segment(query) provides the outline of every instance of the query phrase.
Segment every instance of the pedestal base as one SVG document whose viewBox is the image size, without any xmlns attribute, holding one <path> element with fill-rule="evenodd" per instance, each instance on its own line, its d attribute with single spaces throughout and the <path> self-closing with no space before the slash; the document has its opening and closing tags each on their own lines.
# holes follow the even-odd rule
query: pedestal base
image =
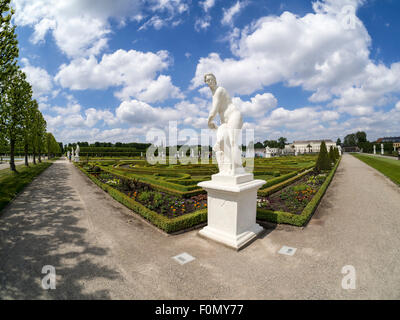
<svg viewBox="0 0 400 320">
<path fill-rule="evenodd" d="M 208 226 L 200 230 L 198 234 L 202 237 L 207 238 L 212 240 L 226 245 L 237 250 L 241 249 L 243 247 L 253 241 L 264 229 L 259 225 L 255 223 L 252 230 L 248 230 L 238 235 L 234 235 L 222 232 L 218 230 Z"/>
<path fill-rule="evenodd" d="M 259 233 L 263 231 L 262 227 L 256 223 L 257 195 L 257 190 L 266 182 L 262 180 L 250 180 L 248 175 L 234 178 L 235 177 L 225 178 L 221 176 L 214 175 L 212 181 L 205 181 L 198 184 L 208 192 L 208 225 L 199 232 L 200 236 L 205 237 L 224 244 L 238 250 L 253 240 Z M 242 183 L 233 183 L 236 181 L 247 181 Z"/>
<path fill-rule="evenodd" d="M 80 160 L 79 156 L 75 156 L 74 158 L 74 162 L 79 162 Z"/>
</svg>

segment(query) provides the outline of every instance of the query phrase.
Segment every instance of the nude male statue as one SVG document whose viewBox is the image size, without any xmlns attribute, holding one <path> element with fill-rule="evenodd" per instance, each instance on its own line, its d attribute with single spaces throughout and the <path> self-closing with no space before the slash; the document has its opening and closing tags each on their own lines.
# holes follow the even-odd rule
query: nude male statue
<svg viewBox="0 0 400 320">
<path fill-rule="evenodd" d="M 238 135 L 241 131 L 243 125 L 243 121 L 241 113 L 237 107 L 232 102 L 231 98 L 225 88 L 217 86 L 216 77 L 210 73 L 204 76 L 204 82 L 210 87 L 212 94 L 212 108 L 209 114 L 208 121 L 208 127 L 211 129 L 217 129 L 217 141 L 213 148 L 216 154 L 219 170 L 221 174 L 232 175 L 243 174 L 244 170 L 242 165 L 241 152 L 237 144 L 238 139 Z M 218 127 L 213 121 L 218 113 L 222 124 Z"/>
</svg>

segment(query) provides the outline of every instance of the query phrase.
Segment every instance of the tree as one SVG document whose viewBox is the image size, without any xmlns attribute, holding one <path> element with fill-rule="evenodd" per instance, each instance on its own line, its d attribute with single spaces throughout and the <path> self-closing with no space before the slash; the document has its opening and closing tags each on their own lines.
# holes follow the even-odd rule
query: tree
<svg viewBox="0 0 400 320">
<path fill-rule="evenodd" d="M 15 147 L 17 140 L 20 139 L 23 132 L 23 119 L 24 109 L 27 99 L 30 99 L 31 92 L 27 90 L 26 75 L 20 70 L 19 70 L 10 77 L 8 85 L 5 87 L 1 109 L 0 117 L 1 117 L 5 134 L 10 144 L 10 169 L 16 173 L 15 160 L 14 162 Z"/>
<path fill-rule="evenodd" d="M 48 158 L 49 159 L 57 154 L 61 154 L 61 149 L 59 144 L 54 137 L 52 133 L 46 133 L 46 144 L 47 148 Z"/>
<path fill-rule="evenodd" d="M 46 122 L 43 117 L 42 113 L 39 111 L 38 104 L 36 100 L 34 100 L 33 103 L 33 114 L 34 112 L 33 119 L 33 131 L 32 136 L 33 140 L 32 143 L 33 159 L 33 163 L 36 164 L 36 152 L 38 155 L 38 161 L 41 162 L 41 153 L 43 149 L 44 151 L 44 144 L 46 132 Z"/>
<path fill-rule="evenodd" d="M 336 142 L 336 145 L 341 146 L 341 140 L 339 137 Z"/>
<path fill-rule="evenodd" d="M 359 131 L 355 134 L 356 138 L 356 141 L 358 146 L 360 147 L 360 144 L 363 143 L 367 142 L 367 136 L 365 132 L 363 131 Z"/>
<path fill-rule="evenodd" d="M 326 146 L 325 142 L 323 141 L 322 141 L 320 146 L 320 150 L 316 164 L 315 169 L 318 172 L 331 169 L 331 163 Z"/>
<path fill-rule="evenodd" d="M 264 147 L 275 148 L 280 148 L 280 147 L 279 143 L 275 140 L 265 140 L 263 143 Z"/>
<path fill-rule="evenodd" d="M 0 129 L 1 135 L 0 139 L 4 142 L 8 140 L 11 132 L 13 137 L 15 132 L 12 128 L 17 126 L 14 118 L 13 118 L 9 103 L 5 100 L 7 96 L 6 89 L 10 85 L 10 81 L 17 69 L 16 63 L 19 54 L 18 47 L 18 43 L 15 32 L 16 26 L 11 26 L 11 19 L 14 12 L 11 8 L 10 5 L 11 0 L 0 0 Z M 14 158 L 10 161 L 10 165 L 13 171 L 16 171 L 14 162 Z M 15 139 L 13 142 L 13 149 L 15 146 Z M 14 157 L 14 152 L 11 156 Z"/>
<path fill-rule="evenodd" d="M 257 142 L 254 146 L 255 149 L 259 149 L 264 147 L 262 143 L 261 142 Z"/>
<path fill-rule="evenodd" d="M 16 66 L 18 55 L 19 57 L 18 42 L 16 37 L 15 30 L 16 26 L 11 26 L 11 19 L 14 12 L 11 8 L 10 5 L 11 0 L 0 0 L 0 99 L 4 98 L 3 97 L 3 93 L 9 79 L 16 71 L 18 66 Z M 1 100 L 0 101 L 1 106 Z"/>
<path fill-rule="evenodd" d="M 331 163 L 335 163 L 336 161 L 336 157 L 333 146 L 331 146 L 330 145 L 329 156 Z"/>
<path fill-rule="evenodd" d="M 23 81 L 22 84 L 23 88 L 20 88 L 25 92 L 25 97 L 23 101 L 21 101 L 22 107 L 22 136 L 25 162 L 25 166 L 29 166 L 28 162 L 28 158 L 29 146 L 31 144 L 32 140 L 33 129 L 34 103 L 32 99 L 32 87 L 27 81 Z"/>
<path fill-rule="evenodd" d="M 357 139 L 355 134 L 353 133 L 354 134 L 349 134 L 345 136 L 343 144 L 346 147 L 352 147 L 357 146 Z"/>
<path fill-rule="evenodd" d="M 309 152 L 310 154 L 311 150 L 312 147 L 309 143 L 307 146 Z"/>
<path fill-rule="evenodd" d="M 287 141 L 287 138 L 283 137 L 281 137 L 278 139 L 279 147 L 280 149 L 284 149 Z"/>
</svg>

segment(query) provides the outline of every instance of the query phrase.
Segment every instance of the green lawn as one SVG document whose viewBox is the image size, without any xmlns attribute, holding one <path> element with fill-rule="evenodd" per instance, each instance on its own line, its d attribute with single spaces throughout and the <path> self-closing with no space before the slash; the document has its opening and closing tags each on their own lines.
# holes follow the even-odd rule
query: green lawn
<svg viewBox="0 0 400 320">
<path fill-rule="evenodd" d="M 352 153 L 353 156 L 369 165 L 377 170 L 386 176 L 394 182 L 400 185 L 400 161 L 396 159 L 392 159 L 369 155 Z"/>
<path fill-rule="evenodd" d="M 17 166 L 18 173 L 12 172 L 9 168 L 0 170 L 0 211 L 26 186 L 33 181 L 33 179 L 50 166 L 54 162 L 50 161 L 51 162 L 43 162 L 39 164 L 35 165 L 30 165 L 30 167 L 26 167 L 22 165 Z"/>
</svg>

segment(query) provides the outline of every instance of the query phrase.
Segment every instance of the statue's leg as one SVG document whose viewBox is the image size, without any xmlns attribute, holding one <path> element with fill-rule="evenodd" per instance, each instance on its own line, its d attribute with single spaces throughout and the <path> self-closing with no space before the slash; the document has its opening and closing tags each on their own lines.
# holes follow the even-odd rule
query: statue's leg
<svg viewBox="0 0 400 320">
<path fill-rule="evenodd" d="M 228 122 L 229 130 L 230 149 L 232 174 L 234 175 L 239 172 L 242 173 L 243 169 L 242 164 L 241 153 L 238 145 L 239 137 L 243 125 L 243 121 L 240 112 L 234 112 L 230 117 Z"/>
</svg>

